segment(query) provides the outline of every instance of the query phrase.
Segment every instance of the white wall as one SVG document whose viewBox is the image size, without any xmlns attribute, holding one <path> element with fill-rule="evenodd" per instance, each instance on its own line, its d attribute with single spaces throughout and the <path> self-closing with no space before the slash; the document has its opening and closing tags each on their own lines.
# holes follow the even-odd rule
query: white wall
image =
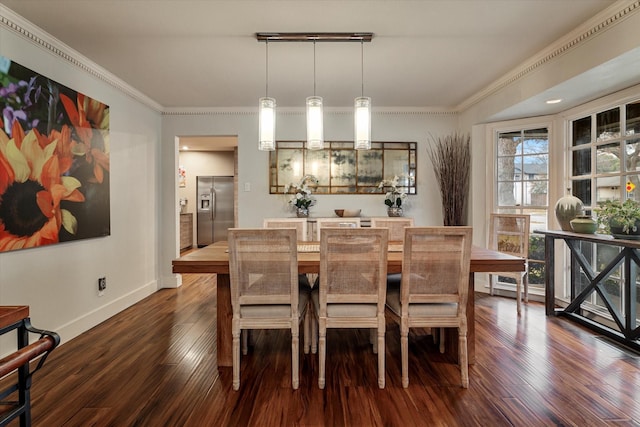
<svg viewBox="0 0 640 427">
<path fill-rule="evenodd" d="M 238 135 L 238 225 L 242 227 L 261 226 L 263 218 L 293 216 L 283 195 L 270 195 L 268 187 L 268 153 L 257 150 L 257 131 L 258 123 L 256 111 L 182 111 L 168 112 L 163 116 L 162 143 L 162 169 L 177 170 L 177 148 L 174 136 L 201 135 Z M 442 220 L 440 197 L 426 149 L 430 135 L 439 136 L 457 131 L 458 117 L 453 113 L 390 111 L 378 112 L 374 111 L 372 119 L 372 139 L 379 141 L 417 141 L 417 196 L 411 196 L 404 215 L 414 217 L 417 225 L 442 225 Z M 165 285 L 169 287 L 172 280 L 179 284 L 179 278 L 171 279 L 171 260 L 179 255 L 177 234 L 170 235 L 171 230 L 176 230 L 178 194 L 176 174 L 162 174 L 163 195 L 162 212 L 174 214 L 162 219 L 163 229 L 168 232 L 163 237 L 161 266 Z M 386 206 L 381 195 L 317 195 L 317 203 L 311 210 L 311 216 L 335 216 L 332 210 L 340 208 L 361 208 L 363 216 L 386 216 Z M 349 111 L 324 111 L 325 140 L 353 140 L 353 112 Z M 282 140 L 303 140 L 307 137 L 304 111 L 278 111 L 277 122 L 277 139 Z M 244 191 L 245 183 L 249 183 L 252 191 Z"/>
<path fill-rule="evenodd" d="M 0 54 L 7 57 L 60 83 L 110 105 L 110 178 L 111 232 L 110 236 L 17 251 L 0 253 L 0 305 L 29 305 L 33 325 L 58 332 L 64 342 L 85 331 L 157 290 L 158 252 L 158 225 L 156 213 L 159 199 L 158 168 L 161 115 L 157 111 L 143 105 L 106 82 L 1 25 L 0 30 Z M 103 276 L 107 277 L 107 287 L 104 297 L 97 296 L 97 278 Z M 40 30 L 30 27 L 2 8 L 0 14 L 15 20 L 44 37 Z M 1 341 L 0 355 L 10 350 L 16 338 Z M 50 43 L 62 45 L 51 38 Z M 83 64 L 92 65 L 83 59 Z"/>
</svg>

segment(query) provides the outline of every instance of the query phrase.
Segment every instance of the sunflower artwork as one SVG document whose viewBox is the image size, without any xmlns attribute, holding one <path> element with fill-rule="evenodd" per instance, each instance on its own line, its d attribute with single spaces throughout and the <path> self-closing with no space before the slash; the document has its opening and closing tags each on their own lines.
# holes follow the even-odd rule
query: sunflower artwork
<svg viewBox="0 0 640 427">
<path fill-rule="evenodd" d="M 0 251 L 9 251 L 102 236 L 110 235 L 109 162 L 109 106 L 49 79 L 0 55 L 0 108 L 2 112 L 0 119 Z"/>
</svg>

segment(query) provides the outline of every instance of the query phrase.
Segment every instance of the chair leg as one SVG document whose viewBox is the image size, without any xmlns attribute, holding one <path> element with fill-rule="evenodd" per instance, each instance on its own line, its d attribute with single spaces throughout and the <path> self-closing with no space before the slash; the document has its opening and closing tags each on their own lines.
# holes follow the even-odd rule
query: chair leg
<svg viewBox="0 0 640 427">
<path fill-rule="evenodd" d="M 374 355 L 379 353 L 377 337 L 377 329 L 369 329 L 370 333 L 369 335 L 370 341 L 371 346 L 372 345 Z"/>
<path fill-rule="evenodd" d="M 446 336 L 445 332 L 445 328 L 439 328 L 439 350 L 441 354 L 444 354 L 445 350 L 445 336 Z"/>
<path fill-rule="evenodd" d="M 523 276 L 524 294 L 524 302 L 527 303 L 528 303 L 528 289 L 529 285 L 528 280 L 528 274 L 526 271 Z"/>
<path fill-rule="evenodd" d="M 299 324 L 296 322 L 292 327 L 291 331 L 292 337 L 291 352 L 292 350 L 292 388 L 295 390 L 299 388 Z"/>
<path fill-rule="evenodd" d="M 319 356 L 319 372 L 318 385 L 320 389 L 325 389 L 325 375 L 326 353 L 326 323 L 320 320 L 318 325 L 319 337 L 319 350 L 318 348 Z"/>
<path fill-rule="evenodd" d="M 317 313 L 315 313 L 315 308 L 314 310 L 314 314 L 311 320 L 311 350 L 312 354 L 317 354 L 318 350 L 318 325 L 319 319 L 318 321 Z"/>
<path fill-rule="evenodd" d="M 312 318 L 311 307 L 308 306 L 305 312 L 304 317 L 303 324 L 304 332 L 304 354 L 309 354 L 311 346 L 311 326 Z"/>
<path fill-rule="evenodd" d="M 240 384 L 240 337 L 241 331 L 234 326 L 232 333 L 232 375 L 233 373 L 232 384 L 233 390 L 238 391 Z"/>
<path fill-rule="evenodd" d="M 401 358 L 402 380 L 402 384 L 403 388 L 407 388 L 409 384 L 408 371 L 408 334 L 409 328 L 403 321 L 400 328 L 401 330 Z"/>
<path fill-rule="evenodd" d="M 516 279 L 516 289 L 517 309 L 517 315 L 520 316 L 521 314 L 521 305 L 522 277 L 518 279 Z"/>
<path fill-rule="evenodd" d="M 489 274 L 489 292 L 492 297 L 494 295 L 493 291 L 494 283 L 494 276 L 493 274 Z"/>
<path fill-rule="evenodd" d="M 382 320 L 382 326 L 378 328 L 377 333 L 377 338 L 378 372 L 378 384 L 380 389 L 385 389 L 385 334 L 384 317 Z"/>
<path fill-rule="evenodd" d="M 466 327 L 462 327 L 458 329 L 459 333 L 459 359 L 461 374 L 461 384 L 463 388 L 469 388 L 468 363 L 467 340 L 467 334 Z"/>
<path fill-rule="evenodd" d="M 247 355 L 248 353 L 248 344 L 250 332 L 250 330 L 246 329 L 248 330 L 241 330 L 241 335 L 242 355 Z"/>
</svg>

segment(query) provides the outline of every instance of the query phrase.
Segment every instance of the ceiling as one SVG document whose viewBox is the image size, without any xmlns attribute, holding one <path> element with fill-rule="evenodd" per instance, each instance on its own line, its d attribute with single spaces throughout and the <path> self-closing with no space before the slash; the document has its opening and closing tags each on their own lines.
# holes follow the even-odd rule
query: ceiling
<svg viewBox="0 0 640 427">
<path fill-rule="evenodd" d="M 82 0 L 0 0 L 3 4 L 112 73 L 165 108 L 257 108 L 257 99 L 265 94 L 266 44 L 255 39 L 255 32 L 374 32 L 373 42 L 364 43 L 362 58 L 360 43 L 316 43 L 316 93 L 324 98 L 325 107 L 348 108 L 361 93 L 362 77 L 361 58 L 364 64 L 364 93 L 372 98 L 374 108 L 395 107 L 455 110 L 467 100 L 602 10 L 613 4 L 613 0 L 303 0 Z M 269 80 L 268 91 L 280 107 L 303 107 L 306 97 L 313 94 L 314 56 L 312 43 L 272 43 L 268 45 Z M 541 99 L 529 105 L 514 106 L 523 111 L 539 108 L 536 114 L 543 114 L 553 107 L 539 107 Z M 584 82 L 574 81 L 585 94 Z"/>
</svg>

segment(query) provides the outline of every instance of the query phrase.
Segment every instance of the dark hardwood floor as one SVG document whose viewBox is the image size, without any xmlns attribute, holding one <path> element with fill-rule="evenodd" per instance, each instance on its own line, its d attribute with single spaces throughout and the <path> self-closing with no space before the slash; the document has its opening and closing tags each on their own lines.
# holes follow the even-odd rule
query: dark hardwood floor
<svg viewBox="0 0 640 427">
<path fill-rule="evenodd" d="M 449 355 L 440 354 L 429 335 L 410 334 L 410 387 L 401 388 L 399 332 L 395 323 L 388 322 L 386 357 L 386 389 L 377 389 L 376 359 L 368 343 L 367 330 L 334 330 L 328 332 L 327 389 L 317 389 L 317 355 L 301 355 L 301 382 L 299 390 L 291 390 L 289 334 L 285 331 L 266 331 L 255 334 L 255 345 L 242 360 L 241 387 L 237 393 L 231 390 L 231 368 L 221 369 L 218 379 L 214 367 L 215 290 L 208 275 L 184 275 L 182 288 L 162 290 L 55 350 L 41 372 L 36 374 L 32 391 L 34 426 L 455 426 L 567 426 L 640 425 L 640 356 L 619 347 L 565 319 L 545 317 L 543 304 L 531 303 L 523 306 L 523 316 L 518 320 L 514 300 L 477 295 L 477 363 L 470 367 L 470 389 L 459 388 L 459 370 Z"/>
</svg>

